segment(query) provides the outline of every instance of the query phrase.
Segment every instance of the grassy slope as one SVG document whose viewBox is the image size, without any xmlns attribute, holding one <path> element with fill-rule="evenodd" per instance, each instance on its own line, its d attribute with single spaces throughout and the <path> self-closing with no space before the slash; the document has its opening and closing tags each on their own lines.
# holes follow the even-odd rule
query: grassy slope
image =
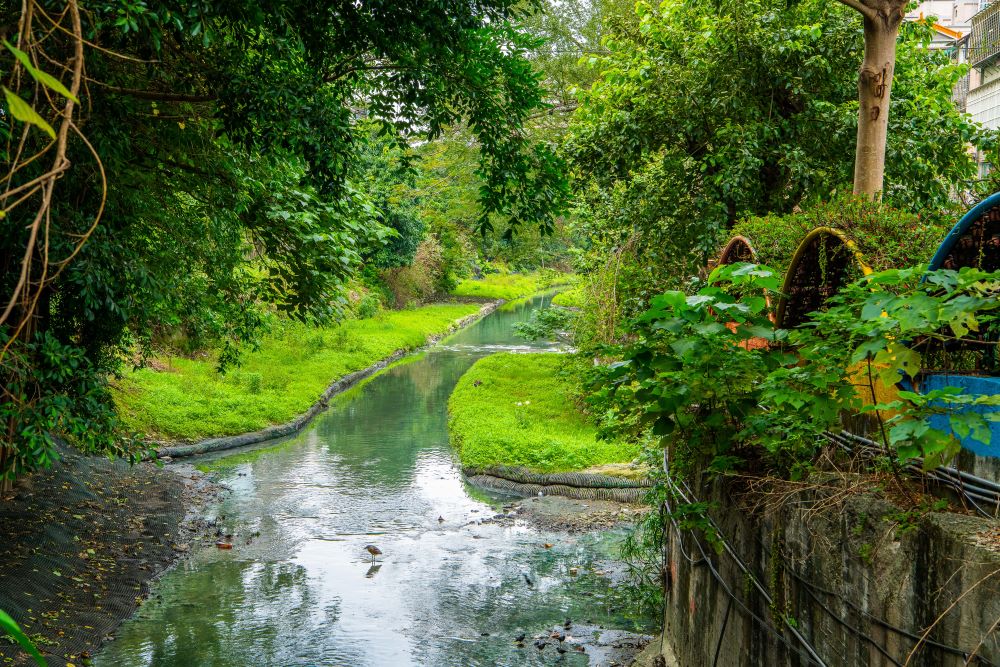
<svg viewBox="0 0 1000 667">
<path fill-rule="evenodd" d="M 566 307 L 583 308 L 585 298 L 584 287 L 581 285 L 574 287 L 556 294 L 552 301 L 552 305 Z"/>
<path fill-rule="evenodd" d="M 559 373 L 561 354 L 523 354 L 501 353 L 480 360 L 462 377 L 449 401 L 449 428 L 463 465 L 476 466 L 501 465 L 523 465 L 542 472 L 576 470 L 602 464 L 630 462 L 639 455 L 638 446 L 596 440 L 596 430 L 586 417 L 575 409 L 569 394 L 569 384 Z"/>
<path fill-rule="evenodd" d="M 217 374 L 214 359 L 194 360 L 181 358 L 159 359 L 169 370 L 142 369 L 129 374 L 119 382 L 114 397 L 127 427 L 154 437 L 176 439 L 193 439 L 246 432 L 289 421 L 312 405 L 332 380 L 364 368 L 402 349 L 411 349 L 423 345 L 429 336 L 446 332 L 455 321 L 478 311 L 477 304 L 447 304 L 383 313 L 373 319 L 348 321 L 336 327 L 318 329 L 295 323 L 286 323 L 265 340 L 259 351 L 249 354 L 242 365 L 224 375 Z"/>
<path fill-rule="evenodd" d="M 530 295 L 557 284 L 563 284 L 573 279 L 570 275 L 550 272 L 526 274 L 490 274 L 481 279 L 465 279 L 450 293 L 455 296 L 510 300 Z"/>
</svg>

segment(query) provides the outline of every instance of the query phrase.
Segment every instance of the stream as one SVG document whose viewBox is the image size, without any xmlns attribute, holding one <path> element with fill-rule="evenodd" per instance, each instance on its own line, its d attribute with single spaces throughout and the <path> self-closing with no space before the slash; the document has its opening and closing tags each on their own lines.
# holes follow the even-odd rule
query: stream
<svg viewBox="0 0 1000 667">
<path fill-rule="evenodd" d="M 532 638 L 570 619 L 576 627 L 646 630 L 650 627 L 624 615 L 607 575 L 622 535 L 620 531 L 573 534 L 541 531 L 521 522 L 489 522 L 509 499 L 479 491 L 463 481 L 447 435 L 447 399 L 460 376 L 477 359 L 499 350 L 546 350 L 547 344 L 527 344 L 513 335 L 512 325 L 551 300 L 549 294 L 497 312 L 339 397 L 301 434 L 263 446 L 198 459 L 198 464 L 231 490 L 205 512 L 234 543 L 231 551 L 196 542 L 190 555 L 153 584 L 151 596 L 93 661 L 95 666 L 224 667 L 314 665 L 426 666 L 591 664 L 589 654 L 536 649 Z M 364 546 L 374 543 L 383 553 L 374 565 Z M 527 633 L 524 647 L 515 646 L 514 637 Z"/>
</svg>

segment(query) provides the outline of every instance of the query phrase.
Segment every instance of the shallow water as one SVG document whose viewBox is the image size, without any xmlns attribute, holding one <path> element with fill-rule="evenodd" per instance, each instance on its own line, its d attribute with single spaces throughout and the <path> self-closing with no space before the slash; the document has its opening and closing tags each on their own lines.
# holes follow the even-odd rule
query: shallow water
<svg viewBox="0 0 1000 667">
<path fill-rule="evenodd" d="M 231 551 L 199 546 L 183 564 L 167 572 L 155 586 L 151 597 L 93 662 L 99 666 L 375 665 L 587 665 L 587 655 L 536 650 L 529 638 L 567 619 L 632 630 L 636 623 L 617 612 L 604 570 L 620 535 L 613 533 L 581 535 L 546 534 L 525 526 L 479 523 L 498 512 L 502 500 L 471 488 L 462 479 L 448 442 L 446 404 L 455 382 L 477 358 L 502 349 L 528 350 L 550 347 L 546 344 L 527 345 L 512 335 L 512 324 L 550 299 L 542 296 L 518 307 L 496 313 L 334 401 L 306 432 L 274 445 L 212 458 L 213 475 L 233 490 L 210 514 L 235 544 Z M 374 566 L 364 547 L 371 542 L 384 551 Z M 526 648 L 515 647 L 513 637 L 527 632 Z"/>
</svg>

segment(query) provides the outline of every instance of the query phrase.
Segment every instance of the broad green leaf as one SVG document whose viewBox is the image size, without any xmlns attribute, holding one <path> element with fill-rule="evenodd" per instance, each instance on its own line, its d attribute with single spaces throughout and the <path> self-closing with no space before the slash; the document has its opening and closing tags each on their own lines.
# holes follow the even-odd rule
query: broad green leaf
<svg viewBox="0 0 1000 667">
<path fill-rule="evenodd" d="M 34 110 L 32 106 L 6 87 L 3 88 L 8 108 L 12 116 L 23 122 L 35 125 L 47 133 L 53 139 L 57 138 L 55 132 L 51 125 L 47 122 Z"/>
<path fill-rule="evenodd" d="M 9 616 L 6 612 L 0 610 L 0 628 L 16 641 L 34 660 L 36 664 L 42 667 L 46 667 L 47 663 L 45 659 L 31 641 L 20 628 L 13 618 Z"/>
<path fill-rule="evenodd" d="M 34 79 L 65 97 L 79 104 L 79 99 L 70 92 L 59 80 L 45 72 L 33 66 L 27 54 L 10 44 L 7 40 L 3 40 L 3 44 L 14 54 L 17 59 L 25 68 Z"/>
</svg>

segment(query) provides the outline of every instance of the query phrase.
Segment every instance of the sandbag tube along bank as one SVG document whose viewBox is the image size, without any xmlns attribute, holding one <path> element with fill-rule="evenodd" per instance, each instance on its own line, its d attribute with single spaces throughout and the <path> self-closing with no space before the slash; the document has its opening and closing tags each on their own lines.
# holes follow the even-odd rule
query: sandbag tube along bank
<svg viewBox="0 0 1000 667">
<path fill-rule="evenodd" d="M 481 488 L 524 496 L 555 495 L 582 500 L 607 500 L 631 503 L 641 502 L 652 486 L 652 481 L 648 479 L 633 479 L 593 473 L 580 472 L 538 473 L 523 467 L 503 466 L 490 466 L 485 468 L 463 467 L 463 472 L 470 483 Z"/>
</svg>

